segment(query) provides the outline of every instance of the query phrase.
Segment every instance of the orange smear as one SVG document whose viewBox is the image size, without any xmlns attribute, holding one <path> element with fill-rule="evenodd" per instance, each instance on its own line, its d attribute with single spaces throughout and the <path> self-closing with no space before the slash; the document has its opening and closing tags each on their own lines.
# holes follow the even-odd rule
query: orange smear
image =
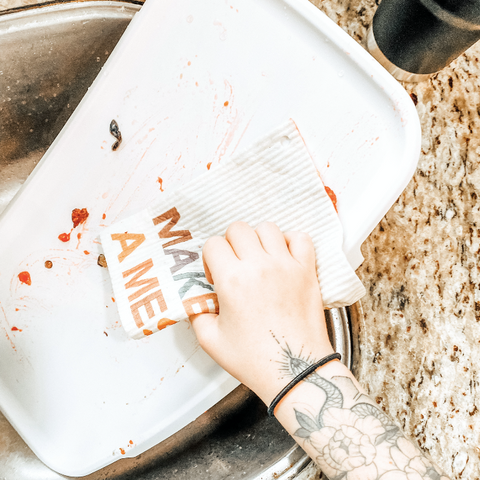
<svg viewBox="0 0 480 480">
<path fill-rule="evenodd" d="M 119 449 L 122 455 L 125 455 L 125 450 L 122 448 Z"/>
<path fill-rule="evenodd" d="M 90 253 L 89 251 L 85 250 L 84 249 L 84 254 L 87 255 L 91 254 Z"/>
<path fill-rule="evenodd" d="M 143 332 L 145 336 L 148 336 L 153 334 L 153 332 L 151 330 L 145 329 L 144 328 Z"/>
<path fill-rule="evenodd" d="M 17 308 L 15 308 L 15 311 L 19 311 L 19 309 Z"/>
<path fill-rule="evenodd" d="M 133 445 L 133 441 L 131 439 L 129 442 L 130 445 Z"/>
<path fill-rule="evenodd" d="M 225 107 L 229 105 L 229 102 L 227 101 L 225 101 L 224 104 Z"/>
<path fill-rule="evenodd" d="M 63 233 L 58 236 L 59 240 L 61 240 L 63 242 L 68 242 L 70 239 L 70 233 Z"/>
<path fill-rule="evenodd" d="M 163 179 L 160 177 L 158 177 L 157 182 L 158 182 L 160 186 L 160 190 L 163 192 L 164 191 L 163 186 Z"/>
<path fill-rule="evenodd" d="M 337 204 L 337 198 L 333 190 L 331 189 L 327 186 L 325 186 L 326 193 L 327 193 L 332 202 L 337 213 L 338 213 Z"/>
<path fill-rule="evenodd" d="M 79 233 L 77 235 L 77 239 L 80 240 L 82 235 L 83 234 Z"/>
<path fill-rule="evenodd" d="M 17 331 L 22 332 L 22 329 L 18 329 L 17 327 L 13 326 L 11 329 L 11 331 Z"/>
<path fill-rule="evenodd" d="M 20 281 L 21 282 L 28 285 L 31 285 L 31 277 L 28 271 L 24 271 L 18 274 L 18 277 Z"/>
<path fill-rule="evenodd" d="M 111 297 L 112 301 L 115 302 L 115 298 L 113 297 Z"/>
<path fill-rule="evenodd" d="M 106 220 L 106 216 L 105 212 L 102 216 L 103 221 L 105 218 Z"/>
<path fill-rule="evenodd" d="M 167 326 L 175 324 L 176 322 L 167 318 L 163 318 L 158 322 L 157 326 L 158 330 L 161 330 L 167 327 Z"/>
<path fill-rule="evenodd" d="M 73 228 L 75 228 L 80 224 L 84 223 L 87 219 L 89 215 L 89 214 L 86 208 L 79 209 L 77 208 L 72 211 L 72 215 L 71 216 L 73 224 Z"/>
<path fill-rule="evenodd" d="M 212 162 L 210 162 L 207 164 L 207 168 L 209 171 L 212 164 Z"/>
</svg>

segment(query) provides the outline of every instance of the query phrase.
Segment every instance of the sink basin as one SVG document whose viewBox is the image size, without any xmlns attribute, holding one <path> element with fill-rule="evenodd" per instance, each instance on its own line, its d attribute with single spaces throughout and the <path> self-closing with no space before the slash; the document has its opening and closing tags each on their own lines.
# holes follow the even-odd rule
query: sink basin
<svg viewBox="0 0 480 480">
<path fill-rule="evenodd" d="M 0 213 L 4 210 L 60 131 L 98 73 L 135 13 L 141 8 L 138 2 L 86 1 L 34 6 L 2 12 L 0 16 L 0 185 Z M 241 385 L 216 405 L 175 435 L 135 458 L 121 460 L 84 478 L 93 479 L 133 478 L 140 479 L 251 479 L 291 479 L 311 461 L 276 421 L 267 417 L 266 408 L 254 394 Z M 0 413 L 0 478 L 53 480 L 65 477 L 49 469 L 37 458 L 4 417 Z M 351 362 L 351 345 L 348 310 L 334 309 L 326 312 L 329 335 L 334 346 L 348 367 Z"/>
</svg>

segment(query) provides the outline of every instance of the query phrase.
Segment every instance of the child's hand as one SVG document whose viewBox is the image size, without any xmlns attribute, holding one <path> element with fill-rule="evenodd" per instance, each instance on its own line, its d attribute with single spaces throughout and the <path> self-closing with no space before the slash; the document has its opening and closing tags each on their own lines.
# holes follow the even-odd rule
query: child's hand
<svg viewBox="0 0 480 480">
<path fill-rule="evenodd" d="M 202 314 L 194 316 L 191 320 L 201 346 L 218 364 L 260 396 L 267 405 L 291 379 L 282 375 L 283 349 L 290 348 L 306 357 L 310 355 L 317 360 L 333 352 L 327 335 L 320 292 L 315 267 L 315 255 L 311 238 L 307 234 L 295 232 L 282 233 L 275 224 L 266 222 L 259 225 L 255 230 L 245 223 L 237 221 L 228 228 L 225 237 L 212 237 L 205 243 L 203 255 L 208 280 L 214 283 L 220 306 L 220 314 Z"/>
</svg>

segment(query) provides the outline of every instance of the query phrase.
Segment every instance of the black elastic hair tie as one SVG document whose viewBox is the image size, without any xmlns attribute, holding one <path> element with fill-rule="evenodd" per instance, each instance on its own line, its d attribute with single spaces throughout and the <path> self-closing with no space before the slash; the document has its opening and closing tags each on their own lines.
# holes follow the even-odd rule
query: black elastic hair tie
<svg viewBox="0 0 480 480">
<path fill-rule="evenodd" d="M 274 409 L 286 394 L 301 381 L 313 372 L 318 368 L 326 364 L 335 359 L 341 360 L 341 354 L 337 353 L 328 355 L 319 361 L 311 365 L 298 375 L 287 385 L 282 389 L 278 395 L 274 398 L 267 411 L 270 417 L 274 415 Z"/>
</svg>

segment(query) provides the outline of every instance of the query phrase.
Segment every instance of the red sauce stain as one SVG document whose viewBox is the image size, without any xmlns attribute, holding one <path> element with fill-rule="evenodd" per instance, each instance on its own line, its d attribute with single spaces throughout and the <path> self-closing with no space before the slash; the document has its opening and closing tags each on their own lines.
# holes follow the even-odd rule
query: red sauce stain
<svg viewBox="0 0 480 480">
<path fill-rule="evenodd" d="M 73 228 L 75 228 L 80 224 L 84 223 L 87 219 L 89 215 L 89 214 L 86 208 L 79 209 L 77 208 L 73 210 L 72 209 L 72 214 L 71 216 L 73 224 Z"/>
<path fill-rule="evenodd" d="M 105 212 L 102 216 L 103 221 L 105 218 L 106 220 L 106 216 Z"/>
<path fill-rule="evenodd" d="M 207 168 L 209 171 L 212 164 L 212 162 L 210 162 L 207 164 Z"/>
<path fill-rule="evenodd" d="M 125 455 L 125 450 L 122 448 L 119 449 L 122 455 Z"/>
<path fill-rule="evenodd" d="M 160 177 L 158 177 L 157 182 L 159 183 L 160 189 L 163 192 L 164 191 L 163 186 L 163 179 Z"/>
<path fill-rule="evenodd" d="M 87 255 L 91 254 L 90 253 L 89 251 L 85 250 L 84 249 L 84 254 Z"/>
<path fill-rule="evenodd" d="M 175 324 L 176 322 L 170 319 L 166 318 L 162 318 L 162 319 L 158 321 L 157 326 L 158 330 L 161 330 L 167 327 L 167 326 Z"/>
<path fill-rule="evenodd" d="M 19 311 L 19 309 L 17 308 L 15 308 L 15 311 Z"/>
<path fill-rule="evenodd" d="M 327 186 L 325 186 L 325 189 L 327 194 L 330 198 L 332 202 L 337 213 L 338 213 L 337 204 L 337 198 L 333 190 L 331 189 Z"/>
<path fill-rule="evenodd" d="M 115 298 L 113 297 L 111 297 L 113 303 L 114 301 L 115 303 Z"/>
<path fill-rule="evenodd" d="M 20 281 L 21 282 L 28 285 L 31 285 L 31 277 L 28 271 L 24 271 L 18 274 L 18 277 Z"/>
<path fill-rule="evenodd" d="M 151 330 L 145 329 L 144 328 L 143 332 L 145 336 L 148 336 L 153 334 L 153 332 Z"/>
<path fill-rule="evenodd" d="M 11 331 L 17 331 L 22 332 L 22 329 L 20 329 L 15 326 L 14 325 L 11 329 Z"/>
<path fill-rule="evenodd" d="M 80 233 L 77 234 L 77 239 L 80 240 L 82 236 L 82 234 Z"/>
<path fill-rule="evenodd" d="M 61 242 L 66 242 L 70 241 L 70 236 L 71 232 L 69 233 L 63 233 L 58 236 L 59 240 L 63 241 Z"/>
<path fill-rule="evenodd" d="M 133 445 L 133 441 L 131 439 L 129 442 L 130 445 Z"/>
<path fill-rule="evenodd" d="M 225 101 L 224 104 L 225 107 L 229 105 L 229 102 L 227 101 Z"/>
</svg>

